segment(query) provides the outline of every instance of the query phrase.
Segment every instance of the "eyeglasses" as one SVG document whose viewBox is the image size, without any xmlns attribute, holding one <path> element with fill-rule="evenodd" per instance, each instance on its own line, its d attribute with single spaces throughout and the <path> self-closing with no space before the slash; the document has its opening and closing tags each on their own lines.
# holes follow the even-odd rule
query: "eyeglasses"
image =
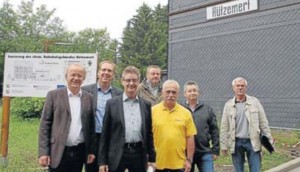
<svg viewBox="0 0 300 172">
<path fill-rule="evenodd" d="M 134 83 L 138 83 L 140 81 L 137 79 L 123 79 L 123 81 L 125 81 L 127 83 L 133 82 Z"/>
</svg>

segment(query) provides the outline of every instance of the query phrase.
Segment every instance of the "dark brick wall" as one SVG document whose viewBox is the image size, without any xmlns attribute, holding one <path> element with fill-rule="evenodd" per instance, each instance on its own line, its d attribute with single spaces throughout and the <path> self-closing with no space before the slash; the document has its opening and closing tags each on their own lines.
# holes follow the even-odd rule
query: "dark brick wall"
<svg viewBox="0 0 300 172">
<path fill-rule="evenodd" d="M 169 49 L 168 72 L 168 77 L 179 81 L 181 87 L 187 80 L 195 80 L 199 83 L 202 94 L 202 101 L 212 105 L 216 112 L 221 115 L 225 101 L 233 96 L 231 85 L 231 81 L 238 76 L 245 77 L 248 81 L 248 94 L 258 97 L 264 106 L 270 125 L 274 127 L 278 127 L 300 129 L 300 14 L 300 2 L 293 0 L 259 0 L 259 10 L 252 12 L 229 17 L 206 21 L 205 1 L 171 1 L 169 3 L 170 12 Z M 180 3 L 184 5 L 182 12 L 180 12 Z M 172 10 L 179 12 L 172 14 Z M 200 8 L 194 8 L 200 5 Z"/>
</svg>

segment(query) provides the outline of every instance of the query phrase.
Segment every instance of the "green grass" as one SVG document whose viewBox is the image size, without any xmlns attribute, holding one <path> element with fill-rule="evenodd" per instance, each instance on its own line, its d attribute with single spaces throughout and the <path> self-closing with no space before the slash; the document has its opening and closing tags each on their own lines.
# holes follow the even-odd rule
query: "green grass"
<svg viewBox="0 0 300 172">
<path fill-rule="evenodd" d="M 264 171 L 275 167 L 279 165 L 289 161 L 293 159 L 289 154 L 291 152 L 289 152 L 293 145 L 297 144 L 300 141 L 298 136 L 298 132 L 296 131 L 287 130 L 271 129 L 272 136 L 276 139 L 275 146 L 276 153 L 270 154 L 263 148 L 262 155 L 262 171 Z M 229 157 L 225 157 L 221 155 L 218 160 L 217 159 L 214 163 L 217 168 L 216 167 L 216 172 L 222 172 L 225 170 L 221 168 L 221 166 L 226 165 L 232 165 L 232 161 L 230 155 Z M 248 171 L 248 165 L 246 162 L 245 166 L 245 170 Z M 295 149 L 300 150 L 299 146 Z"/>
<path fill-rule="evenodd" d="M 9 130 L 10 130 L 8 146 L 8 163 L 7 167 L 0 167 L 0 171 L 7 172 L 39 172 L 44 171 L 39 168 L 37 161 L 38 136 L 39 120 L 35 119 L 30 121 L 24 120 L 11 116 L 10 119 Z M 272 134 L 276 141 L 276 153 L 270 155 L 265 149 L 263 152 L 262 171 L 272 168 L 278 165 L 291 160 L 292 159 L 289 155 L 289 152 L 292 146 L 299 142 L 299 132 L 286 130 L 278 130 L 272 129 Z M 224 172 L 225 165 L 232 165 L 231 157 L 225 157 L 221 155 L 218 160 L 214 162 L 216 166 L 216 172 Z M 2 108 L 0 108 L 0 122 L 2 125 Z M 300 149 L 298 145 L 297 150 Z M 247 167 L 244 169 L 248 169 Z"/>
<path fill-rule="evenodd" d="M 14 117 L 10 117 L 9 131 L 8 146 L 8 157 L 7 155 L 8 165 L 5 167 L 0 167 L 0 171 L 6 172 L 33 172 L 37 171 L 38 172 L 42 171 L 39 167 L 37 161 L 37 149 L 39 120 L 35 119 L 31 121 L 27 121 Z M 2 125 L 2 108 L 0 108 L 1 114 L 0 119 Z"/>
</svg>

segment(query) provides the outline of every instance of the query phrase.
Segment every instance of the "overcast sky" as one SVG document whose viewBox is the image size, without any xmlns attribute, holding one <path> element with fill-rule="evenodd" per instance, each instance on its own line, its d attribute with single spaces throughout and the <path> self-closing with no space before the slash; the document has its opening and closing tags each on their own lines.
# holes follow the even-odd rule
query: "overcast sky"
<svg viewBox="0 0 300 172">
<path fill-rule="evenodd" d="M 48 10 L 56 9 L 55 15 L 63 20 L 65 25 L 69 31 L 76 31 L 82 30 L 86 28 L 106 28 L 109 33 L 111 38 L 116 38 L 120 40 L 124 28 L 125 28 L 127 20 L 131 19 L 136 13 L 136 11 L 144 2 L 152 8 L 158 4 L 166 5 L 168 2 L 168 0 L 35 0 L 35 5 L 38 6 L 42 4 L 46 4 Z M 21 0 L 10 0 L 8 1 L 16 7 L 21 4 Z M 2 7 L 4 0 L 0 0 Z"/>
</svg>

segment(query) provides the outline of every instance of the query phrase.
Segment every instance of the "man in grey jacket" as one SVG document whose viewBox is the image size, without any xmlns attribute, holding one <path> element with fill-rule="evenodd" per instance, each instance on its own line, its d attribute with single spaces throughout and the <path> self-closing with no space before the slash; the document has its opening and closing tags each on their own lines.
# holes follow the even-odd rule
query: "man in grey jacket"
<svg viewBox="0 0 300 172">
<path fill-rule="evenodd" d="M 160 80 L 161 82 L 161 69 L 159 66 L 155 65 L 151 65 L 147 67 L 146 76 L 146 80 L 143 81 L 139 84 L 138 89 L 138 96 L 148 101 L 153 105 L 158 104 L 162 99 L 161 92 L 162 90 Z"/>
<path fill-rule="evenodd" d="M 259 172 L 261 168 L 261 146 L 260 137 L 259 137 L 261 133 L 267 136 L 271 143 L 273 141 L 268 124 L 268 122 L 263 108 L 260 102 L 257 98 L 250 96 L 246 94 L 247 86 L 247 82 L 244 78 L 238 77 L 232 81 L 233 90 L 236 96 L 226 102 L 223 112 L 221 123 L 220 137 L 221 149 L 224 155 L 227 156 L 229 149 L 232 154 L 232 158 L 235 172 L 244 172 L 245 154 L 246 154 L 248 160 L 250 172 Z"/>
<path fill-rule="evenodd" d="M 80 87 L 84 80 L 86 75 L 86 71 L 82 65 L 78 64 L 70 64 L 66 71 L 66 75 L 67 87 L 53 90 L 48 92 L 42 114 L 39 133 L 39 145 L 38 149 L 39 159 L 39 164 L 44 167 L 49 167 L 49 172 L 82 172 L 83 163 L 89 164 L 93 162 L 95 158 L 95 154 L 93 147 L 95 146 L 94 135 L 95 126 L 92 95 L 84 91 L 82 91 Z"/>
<path fill-rule="evenodd" d="M 115 69 L 115 64 L 110 61 L 106 60 L 101 62 L 100 62 L 99 66 L 98 75 L 98 82 L 87 86 L 84 86 L 82 89 L 92 94 L 93 96 L 94 107 L 93 108 L 96 113 L 95 119 L 96 137 L 96 147 L 93 149 L 97 152 L 100 140 L 102 129 L 102 124 L 105 113 L 106 100 L 111 99 L 111 98 L 122 94 L 121 90 L 112 86 L 111 83 L 114 77 Z M 98 155 L 96 152 L 96 159 L 92 164 L 86 164 L 85 169 L 86 167 L 86 172 L 97 172 L 99 171 L 97 163 L 97 155 Z"/>
</svg>

